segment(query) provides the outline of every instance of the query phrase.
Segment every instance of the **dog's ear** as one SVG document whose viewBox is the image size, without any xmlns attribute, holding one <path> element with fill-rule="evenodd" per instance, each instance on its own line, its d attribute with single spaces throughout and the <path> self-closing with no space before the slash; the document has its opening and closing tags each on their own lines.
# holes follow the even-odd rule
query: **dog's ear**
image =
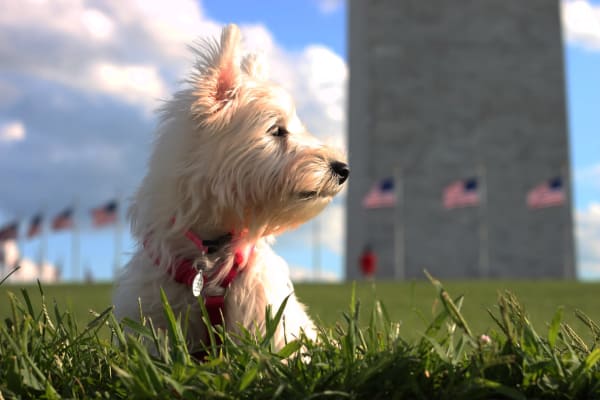
<svg viewBox="0 0 600 400">
<path fill-rule="evenodd" d="M 234 93 L 235 89 L 239 86 L 240 72 L 240 50 L 241 34 L 239 29 L 235 24 L 230 24 L 223 29 L 220 44 L 220 50 L 218 54 L 218 58 L 215 63 L 213 72 L 217 74 L 215 93 L 215 97 L 217 101 L 221 101 L 228 100 Z"/>
<path fill-rule="evenodd" d="M 198 65 L 199 74 L 194 77 L 193 82 L 196 99 L 192 108 L 195 113 L 207 120 L 214 116 L 226 107 L 234 99 L 240 86 L 242 72 L 240 66 L 241 33 L 237 25 L 231 24 L 223 29 L 219 44 L 215 43 L 207 48 L 209 54 L 200 54 L 201 58 Z"/>
<path fill-rule="evenodd" d="M 255 79 L 260 80 L 266 80 L 268 75 L 266 66 L 263 57 L 254 53 L 252 53 L 245 56 L 242 62 L 242 69 L 244 73 Z"/>
</svg>

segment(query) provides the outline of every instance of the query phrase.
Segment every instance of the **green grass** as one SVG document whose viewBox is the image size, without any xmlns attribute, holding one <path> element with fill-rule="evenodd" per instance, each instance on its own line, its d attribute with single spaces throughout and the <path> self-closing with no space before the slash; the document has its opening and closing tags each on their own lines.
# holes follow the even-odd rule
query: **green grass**
<svg viewBox="0 0 600 400">
<path fill-rule="evenodd" d="M 509 290 L 516 295 L 529 313 L 533 326 L 539 329 L 544 329 L 559 306 L 564 307 L 566 322 L 573 325 L 578 330 L 584 327 L 574 315 L 575 308 L 582 310 L 596 320 L 600 320 L 600 283 L 586 283 L 570 281 L 448 281 L 443 284 L 449 292 L 455 295 L 465 295 L 463 315 L 471 322 L 475 331 L 484 332 L 494 325 L 492 321 L 486 317 L 488 309 L 496 305 L 499 291 Z M 373 285 L 365 283 L 357 284 L 356 295 L 368 311 L 376 300 L 380 300 L 387 306 L 391 319 L 402 323 L 403 336 L 409 338 L 417 338 L 436 313 L 440 312 L 441 304 L 435 295 L 436 291 L 429 281 L 403 282 L 377 282 Z M 328 325 L 339 319 L 341 312 L 347 309 L 348 300 L 352 291 L 352 283 L 338 285 L 308 284 L 296 285 L 296 293 L 309 307 L 310 313 Z M 369 320 L 365 312 L 361 320 L 363 325 Z"/>
<path fill-rule="evenodd" d="M 498 292 L 508 289 L 517 296 L 530 315 L 533 326 L 539 329 L 544 329 L 558 307 L 562 306 L 565 310 L 565 320 L 579 331 L 584 326 L 574 315 L 574 309 L 581 309 L 594 320 L 600 320 L 600 283 L 586 283 L 566 281 L 450 281 L 443 283 L 448 291 L 456 295 L 464 295 L 466 300 L 462 310 L 465 317 L 472 322 L 473 328 L 476 332 L 484 332 L 493 326 L 493 321 L 484 317 L 488 308 L 492 308 L 496 303 Z M 387 306 L 392 320 L 400 322 L 404 337 L 411 339 L 418 338 L 433 316 L 440 310 L 441 304 L 435 295 L 436 291 L 429 281 L 399 282 L 382 282 L 373 283 L 357 283 L 356 288 L 356 297 L 361 300 L 366 312 L 362 314 L 361 321 L 363 327 L 368 321 L 368 312 L 376 300 L 380 300 Z M 112 284 L 105 283 L 92 285 L 78 284 L 47 285 L 43 288 L 50 304 L 56 303 L 62 309 L 68 309 L 81 326 L 90 320 L 89 310 L 99 311 L 111 304 Z M 307 305 L 312 316 L 327 326 L 332 326 L 348 308 L 348 303 L 352 290 L 352 284 L 303 284 L 295 284 L 297 294 Z M 0 318 L 6 318 L 10 312 L 9 302 L 5 301 L 7 292 L 19 293 L 22 288 L 27 289 L 34 303 L 39 303 L 40 295 L 36 285 L 16 286 L 1 285 L 0 290 Z"/>
<path fill-rule="evenodd" d="M 213 341 L 206 349 L 208 356 L 204 362 L 197 362 L 188 353 L 184 340 L 185 323 L 181 324 L 164 301 L 165 312 L 170 322 L 166 332 L 154 329 L 150 321 L 123 321 L 133 335 L 126 335 L 110 310 L 110 287 L 106 285 L 83 287 L 67 285 L 29 288 L 22 291 L 13 286 L 0 286 L 0 398 L 217 398 L 244 399 L 349 398 L 356 399 L 421 398 L 425 399 L 528 398 L 600 399 L 600 327 L 598 323 L 598 285 L 569 282 L 451 282 L 444 286 L 433 278 L 431 282 L 360 284 L 354 293 L 349 285 L 297 285 L 298 294 L 322 320 L 320 341 L 316 344 L 304 338 L 290 343 L 277 353 L 272 347 L 272 334 L 280 314 L 274 310 L 267 313 L 269 322 L 264 333 L 247 332 L 236 338 L 229 337 L 218 328 L 211 333 L 222 336 L 223 347 Z M 523 299 L 523 304 L 511 293 L 503 288 L 509 288 Z M 97 310 L 93 316 L 87 312 L 88 307 Z M 490 341 L 480 335 L 484 332 L 489 335 Z"/>
</svg>

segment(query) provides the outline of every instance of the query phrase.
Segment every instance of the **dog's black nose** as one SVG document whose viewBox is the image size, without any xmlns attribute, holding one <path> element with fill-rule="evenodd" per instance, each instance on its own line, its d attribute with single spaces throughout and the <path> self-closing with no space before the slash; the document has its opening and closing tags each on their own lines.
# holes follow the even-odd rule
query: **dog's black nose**
<svg viewBox="0 0 600 400">
<path fill-rule="evenodd" d="M 338 182 L 340 185 L 344 183 L 347 179 L 349 175 L 350 171 L 349 166 L 345 163 L 337 161 L 331 162 L 331 167 L 334 172 L 338 177 Z"/>
</svg>

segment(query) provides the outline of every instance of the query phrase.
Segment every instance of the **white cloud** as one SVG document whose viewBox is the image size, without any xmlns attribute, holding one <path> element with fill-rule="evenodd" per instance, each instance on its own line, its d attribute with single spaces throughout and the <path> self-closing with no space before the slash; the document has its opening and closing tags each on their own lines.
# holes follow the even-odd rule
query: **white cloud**
<svg viewBox="0 0 600 400">
<path fill-rule="evenodd" d="M 580 272 L 583 276 L 595 278 L 600 278 L 600 203 L 593 203 L 585 210 L 576 212 L 576 232 L 578 251 L 578 258 L 580 265 Z"/>
<path fill-rule="evenodd" d="M 81 17 L 81 22 L 92 38 L 102 41 L 109 39 L 114 34 L 114 21 L 105 14 L 99 10 L 90 8 L 83 11 Z"/>
<path fill-rule="evenodd" d="M 318 8 L 323 14 L 329 14 L 334 12 L 341 8 L 344 3 L 345 0 L 316 0 Z"/>
<path fill-rule="evenodd" d="M 26 130 L 24 124 L 20 121 L 13 121 L 0 125 L 0 142 L 8 143 L 15 142 L 23 141 L 26 136 Z"/>
<path fill-rule="evenodd" d="M 332 251 L 337 254 L 342 255 L 344 250 L 344 236 L 346 223 L 345 212 L 345 205 L 338 203 L 334 203 L 325 209 L 322 215 L 318 217 L 320 225 L 320 240 L 323 245 Z"/>
<path fill-rule="evenodd" d="M 84 0 L 65 0 L 60 2 L 16 1 L 0 2 L 0 28 L 3 38 L 0 42 L 0 65 L 6 69 L 28 74 L 82 91 L 112 96 L 127 103 L 137 105 L 147 111 L 156 107 L 156 100 L 167 95 L 174 88 L 190 61 L 186 46 L 197 37 L 217 33 L 220 24 L 202 19 L 201 11 L 197 3 L 191 0 L 175 0 L 167 3 L 159 1 L 128 1 L 107 0 L 96 3 L 97 8 L 88 8 Z"/>
<path fill-rule="evenodd" d="M 308 95 L 316 101 L 318 101 L 325 111 L 327 116 L 334 122 L 343 123 L 345 114 L 345 103 L 346 83 L 348 75 L 347 66 L 342 58 L 327 48 L 322 46 L 309 46 L 303 53 L 304 63 L 300 66 L 302 74 L 305 79 L 306 86 L 309 90 Z"/>
<path fill-rule="evenodd" d="M 158 105 L 155 101 L 173 91 L 191 65 L 192 57 L 186 46 L 199 38 L 218 35 L 222 24 L 205 18 L 199 4 L 193 0 L 155 1 L 129 1 L 106 0 L 96 4 L 96 8 L 89 8 L 83 0 L 65 0 L 61 2 L 6 1 L 0 3 L 0 28 L 5 40 L 0 40 L 0 58 L 9 69 L 21 71 L 87 92 L 107 94 L 130 104 L 138 105 L 147 111 Z M 342 58 L 323 46 L 309 46 L 299 53 L 289 52 L 277 44 L 268 29 L 259 24 L 241 24 L 247 48 L 260 51 L 268 61 L 273 79 L 289 89 L 296 96 L 298 109 L 305 119 L 306 124 L 320 136 L 342 144 L 344 116 L 347 68 Z"/>
<path fill-rule="evenodd" d="M 600 5 L 594 5 L 588 0 L 563 0 L 561 4 L 561 13 L 564 37 L 568 43 L 581 46 L 587 49 L 598 51 L 600 50 Z"/>
<path fill-rule="evenodd" d="M 155 66 L 149 65 L 117 65 L 106 62 L 101 62 L 91 66 L 89 77 L 91 78 L 90 87 L 93 87 L 102 92 L 113 95 L 130 103 L 144 105 L 150 108 L 154 107 L 156 99 L 166 98 L 168 91 Z"/>
</svg>

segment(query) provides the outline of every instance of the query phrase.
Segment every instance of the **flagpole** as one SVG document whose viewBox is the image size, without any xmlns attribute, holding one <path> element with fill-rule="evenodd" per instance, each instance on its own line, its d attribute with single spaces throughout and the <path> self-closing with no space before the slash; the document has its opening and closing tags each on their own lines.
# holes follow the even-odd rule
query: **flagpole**
<svg viewBox="0 0 600 400">
<path fill-rule="evenodd" d="M 313 281 L 319 281 L 321 277 L 321 261 L 320 224 L 318 217 L 314 217 L 312 225 L 313 253 Z"/>
<path fill-rule="evenodd" d="M 47 247 L 47 228 L 46 230 L 43 222 L 43 218 L 40 224 L 41 235 L 40 242 L 40 268 L 43 268 L 44 262 L 46 257 Z"/>
<path fill-rule="evenodd" d="M 567 176 L 568 170 L 565 164 L 563 164 L 560 169 L 560 173 L 562 182 L 562 188 L 565 198 L 564 205 L 565 203 L 563 215 L 564 215 L 563 228 L 563 279 L 574 279 L 574 270 L 571 265 L 570 265 L 573 259 L 571 256 L 569 241 L 570 234 L 568 233 L 569 229 L 570 211 L 569 207 L 571 204 L 571 193 L 570 191 L 571 185 L 568 186 L 569 190 L 567 188 L 567 183 L 570 183 L 570 176 Z"/>
<path fill-rule="evenodd" d="M 38 213 L 33 219 L 29 221 L 29 225 L 27 229 L 26 235 L 29 239 L 37 236 L 39 237 L 39 243 L 37 257 L 37 262 L 36 264 L 38 272 L 38 277 L 41 278 L 42 274 L 44 260 L 45 256 L 44 251 L 44 233 L 42 229 L 42 225 L 41 221 L 36 221 Z M 38 226 L 37 225 L 38 232 L 32 231 L 32 227 L 35 222 Z M 31 236 L 30 233 L 34 233 Z"/>
<path fill-rule="evenodd" d="M 486 170 L 484 165 L 482 162 L 479 166 L 479 176 L 480 182 L 479 187 L 481 188 L 480 193 L 480 208 L 479 235 L 479 254 L 480 274 L 482 278 L 489 278 L 489 253 L 488 244 L 489 234 L 487 222 L 487 196 L 488 198 L 487 187 Z"/>
<path fill-rule="evenodd" d="M 40 222 L 38 219 L 39 214 L 35 214 L 28 222 L 27 229 L 25 233 L 25 236 L 28 240 L 38 235 L 39 239 L 39 244 L 38 248 L 37 259 L 34 264 L 37 269 L 37 279 L 41 280 L 42 276 L 43 266 L 43 261 L 44 257 L 43 252 L 42 234 L 41 229 Z M 32 229 L 34 223 L 37 224 L 38 231 L 31 235 Z"/>
<path fill-rule="evenodd" d="M 39 223 L 40 235 L 40 247 L 39 251 L 40 255 L 40 272 L 43 267 L 46 256 L 47 248 L 47 230 L 45 225 L 46 215 L 48 215 L 47 210 L 47 206 L 43 206 L 43 212 L 41 215 L 41 219 Z"/>
<path fill-rule="evenodd" d="M 17 260 L 17 261 L 20 265 L 21 259 L 25 257 L 22 253 L 22 246 L 21 248 L 22 242 L 22 235 L 20 235 L 21 221 L 25 220 L 24 219 L 20 217 L 17 220 L 17 227 L 16 238 L 15 243 L 16 243 L 19 256 Z M 12 269 L 16 266 L 11 266 Z"/>
<path fill-rule="evenodd" d="M 567 253 L 569 248 L 568 243 L 568 222 L 567 224 L 568 219 L 564 217 L 563 228 L 563 279 L 573 278 L 572 274 L 569 272 L 573 270 L 570 265 L 570 258 Z M 566 209 L 569 207 L 562 207 Z M 563 186 L 563 190 L 565 190 L 564 188 Z"/>
<path fill-rule="evenodd" d="M 113 280 L 116 280 L 121 266 L 120 263 L 120 258 L 122 243 L 122 230 L 121 215 L 122 203 L 121 198 L 120 191 L 117 191 L 116 202 L 117 200 L 117 207 L 115 211 L 116 222 L 115 231 L 115 250 L 113 272 Z"/>
<path fill-rule="evenodd" d="M 77 197 L 74 200 L 71 217 L 73 226 L 72 235 L 72 252 L 71 257 L 72 281 L 78 281 L 79 276 L 79 272 L 80 238 L 79 226 L 77 216 L 77 212 L 79 205 L 79 201 Z"/>
<path fill-rule="evenodd" d="M 394 231 L 395 265 L 395 279 L 400 280 L 404 280 L 406 277 L 405 264 L 405 243 L 404 220 L 404 194 L 403 171 L 400 167 L 396 167 L 394 171 L 394 185 L 396 193 L 396 201 L 394 213 Z"/>
<path fill-rule="evenodd" d="M 117 276 L 121 267 L 120 262 L 121 245 L 122 231 L 123 231 L 122 226 L 120 219 L 117 219 L 116 223 L 115 244 L 115 257 L 113 273 L 113 279 L 116 279 Z"/>
</svg>

